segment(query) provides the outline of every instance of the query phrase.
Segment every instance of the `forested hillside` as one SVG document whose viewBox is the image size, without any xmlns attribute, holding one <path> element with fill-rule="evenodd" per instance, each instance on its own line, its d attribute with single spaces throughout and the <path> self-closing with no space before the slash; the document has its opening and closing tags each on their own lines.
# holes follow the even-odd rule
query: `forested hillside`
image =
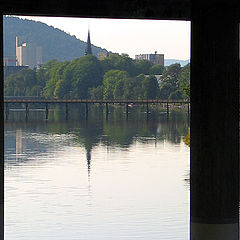
<svg viewBox="0 0 240 240">
<path fill-rule="evenodd" d="M 74 36 L 72 36 L 59 29 L 49 26 L 43 23 L 30 20 L 26 20 L 15 17 L 8 17 L 4 16 L 3 22 L 4 32 L 4 57 L 10 57 L 15 56 L 15 36 L 23 37 L 28 41 L 33 42 L 42 47 L 43 63 L 53 59 L 57 59 L 59 61 L 72 60 L 72 59 L 80 57 L 84 55 L 85 46 L 85 42 L 78 39 Z M 106 51 L 106 50 L 96 46 L 92 46 L 93 54 L 97 56 L 98 52 Z M 87 31 L 86 33 L 86 40 L 87 38 Z"/>
</svg>

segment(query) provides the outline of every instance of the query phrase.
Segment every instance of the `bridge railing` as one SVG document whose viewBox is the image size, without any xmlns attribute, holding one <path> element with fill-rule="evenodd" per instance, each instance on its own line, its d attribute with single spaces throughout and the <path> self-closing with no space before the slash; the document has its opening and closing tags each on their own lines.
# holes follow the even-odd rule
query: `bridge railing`
<svg viewBox="0 0 240 240">
<path fill-rule="evenodd" d="M 158 99 L 106 99 L 102 100 L 96 99 L 55 99 L 35 98 L 30 98 L 8 97 L 4 97 L 4 102 L 7 103 L 102 103 L 102 104 L 106 103 L 131 104 L 138 104 L 165 103 L 170 103 L 168 104 L 175 103 L 189 103 L 189 101 L 187 100 L 178 100 Z"/>
</svg>

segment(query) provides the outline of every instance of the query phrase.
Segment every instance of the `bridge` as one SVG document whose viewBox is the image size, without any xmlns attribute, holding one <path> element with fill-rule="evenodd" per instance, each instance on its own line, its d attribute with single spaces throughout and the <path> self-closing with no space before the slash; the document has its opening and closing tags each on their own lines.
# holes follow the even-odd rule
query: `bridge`
<svg viewBox="0 0 240 240">
<path fill-rule="evenodd" d="M 69 104 L 85 104 L 85 110 L 86 118 L 88 115 L 88 104 L 98 104 L 102 105 L 105 104 L 106 108 L 106 114 L 108 117 L 109 109 L 109 104 L 125 105 L 126 109 L 126 115 L 128 118 L 129 108 L 130 105 L 146 105 L 146 110 L 147 116 L 149 113 L 149 104 L 163 104 L 166 108 L 167 116 L 169 113 L 169 106 L 173 106 L 176 104 L 187 105 L 187 109 L 188 115 L 190 110 L 190 104 L 189 100 L 179 100 L 157 99 L 110 99 L 106 100 L 90 99 L 47 99 L 39 97 L 4 97 L 5 109 L 5 114 L 7 121 L 10 113 L 9 109 L 9 105 L 19 103 L 25 105 L 25 115 L 27 120 L 29 113 L 29 104 L 45 104 L 45 116 L 47 120 L 48 118 L 49 104 L 65 104 L 65 113 L 66 119 L 68 119 L 69 111 Z"/>
</svg>

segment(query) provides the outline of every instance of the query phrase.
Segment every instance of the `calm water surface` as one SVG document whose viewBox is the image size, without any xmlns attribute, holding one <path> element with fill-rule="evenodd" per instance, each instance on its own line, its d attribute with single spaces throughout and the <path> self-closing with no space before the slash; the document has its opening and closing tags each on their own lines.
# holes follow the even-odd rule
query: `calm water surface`
<svg viewBox="0 0 240 240">
<path fill-rule="evenodd" d="M 189 239 L 189 186 L 186 180 L 189 176 L 189 149 L 183 142 L 183 137 L 188 131 L 188 122 L 187 115 L 182 112 L 173 112 L 167 120 L 165 113 L 152 112 L 147 120 L 143 109 L 132 109 L 127 121 L 123 108 L 112 109 L 107 120 L 101 108 L 91 108 L 87 120 L 79 109 L 71 109 L 68 121 L 64 120 L 64 112 L 59 109 L 49 112 L 49 121 L 44 121 L 44 112 L 31 111 L 27 123 L 24 118 L 24 112 L 11 112 L 9 120 L 5 124 L 5 240 L 112 240 L 125 239 L 129 240 L 136 239 L 152 240 L 157 239 L 172 239 L 184 240 Z"/>
</svg>

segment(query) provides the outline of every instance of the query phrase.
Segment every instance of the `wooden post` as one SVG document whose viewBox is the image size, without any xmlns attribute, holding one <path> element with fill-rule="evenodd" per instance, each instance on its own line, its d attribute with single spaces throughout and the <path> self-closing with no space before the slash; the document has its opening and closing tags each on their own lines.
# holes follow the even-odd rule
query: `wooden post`
<svg viewBox="0 0 240 240">
<path fill-rule="evenodd" d="M 126 118 L 128 118 L 128 102 L 126 105 Z"/>
<path fill-rule="evenodd" d="M 109 113 L 108 103 L 106 103 L 106 115 L 110 114 Z"/>
<path fill-rule="evenodd" d="M 87 119 L 88 117 L 88 103 L 86 103 L 85 106 L 85 115 Z"/>
<path fill-rule="evenodd" d="M 148 116 L 149 113 L 149 107 L 147 102 L 147 107 L 146 112 Z"/>
<path fill-rule="evenodd" d="M 169 105 L 167 101 L 167 115 L 169 115 Z"/>
<path fill-rule="evenodd" d="M 48 120 L 48 112 L 49 112 L 48 108 L 48 104 L 46 102 L 45 111 L 45 119 Z"/>
<path fill-rule="evenodd" d="M 68 120 L 68 111 L 69 113 L 68 108 L 68 103 L 66 103 L 65 116 L 66 120 Z"/>
<path fill-rule="evenodd" d="M 29 112 L 29 107 L 28 103 L 25 103 L 25 119 L 28 120 Z"/>
<path fill-rule="evenodd" d="M 5 107 L 6 105 L 5 114 L 6 120 L 8 120 L 9 114 L 9 107 L 7 102 L 6 104 Z"/>
</svg>

